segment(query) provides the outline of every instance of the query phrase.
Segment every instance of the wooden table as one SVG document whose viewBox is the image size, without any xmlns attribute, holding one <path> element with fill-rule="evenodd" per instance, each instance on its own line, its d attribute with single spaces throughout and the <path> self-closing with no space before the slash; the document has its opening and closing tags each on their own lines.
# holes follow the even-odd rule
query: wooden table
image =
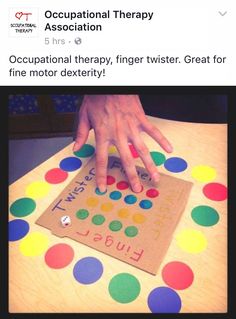
<svg viewBox="0 0 236 319">
<path fill-rule="evenodd" d="M 41 199 L 36 200 L 37 206 L 36 211 L 24 218 L 30 225 L 30 232 L 37 231 L 47 235 L 51 246 L 60 242 L 68 243 L 75 250 L 75 256 L 73 262 L 65 268 L 56 270 L 49 268 L 44 261 L 44 254 L 34 257 L 27 257 L 22 255 L 19 250 L 20 241 L 9 242 L 9 311 L 15 313 L 35 313 L 42 312 L 55 313 L 132 312 L 150 312 L 147 303 L 148 294 L 155 288 L 166 285 L 161 276 L 161 268 L 170 261 L 179 260 L 190 266 L 194 273 L 194 280 L 192 285 L 186 289 L 177 291 L 182 301 L 181 312 L 197 313 L 210 312 L 227 312 L 227 201 L 212 201 L 203 195 L 202 190 L 204 184 L 193 179 L 191 175 L 191 170 L 194 166 L 202 164 L 214 167 L 217 172 L 216 182 L 227 185 L 227 124 L 206 124 L 178 122 L 149 117 L 152 121 L 172 143 L 175 151 L 170 155 L 166 154 L 167 158 L 171 156 L 178 156 L 184 158 L 188 164 L 188 169 L 180 173 L 170 173 L 163 166 L 159 166 L 159 171 L 194 182 L 193 188 L 186 208 L 174 234 L 173 239 L 157 275 L 153 276 L 147 273 L 70 239 L 66 238 L 59 238 L 50 234 L 50 231 L 35 224 L 35 221 L 79 171 L 71 172 L 67 180 L 60 184 L 54 185 L 48 195 Z M 72 143 L 25 175 L 10 186 L 9 205 L 17 199 L 25 196 L 25 189 L 32 181 L 43 180 L 45 174 L 50 168 L 58 167 L 59 161 L 68 156 L 73 156 Z M 112 299 L 108 292 L 108 283 L 114 275 L 122 272 L 132 273 L 141 283 L 141 292 L 137 299 L 132 302 L 125 304 L 118 303 Z M 73 267 L 76 261 L 87 256 L 93 256 L 99 259 L 104 265 L 104 272 L 100 280 L 90 285 L 82 285 L 73 278 Z M 185 252 L 178 247 L 175 235 L 185 228 L 200 230 L 206 236 L 208 244 L 207 249 L 197 254 L 192 254 Z M 211 227 L 206 227 L 196 224 L 191 217 L 191 210 L 198 205 L 208 205 L 216 209 L 220 216 L 219 222 Z M 147 134 L 142 135 L 151 152 L 156 150 L 164 153 L 156 143 Z M 94 136 L 92 131 L 87 143 L 94 145 Z M 9 220 L 15 219 L 9 212 Z M 89 159 L 83 160 L 83 164 Z M 137 163 L 141 163 L 138 158 Z"/>
</svg>

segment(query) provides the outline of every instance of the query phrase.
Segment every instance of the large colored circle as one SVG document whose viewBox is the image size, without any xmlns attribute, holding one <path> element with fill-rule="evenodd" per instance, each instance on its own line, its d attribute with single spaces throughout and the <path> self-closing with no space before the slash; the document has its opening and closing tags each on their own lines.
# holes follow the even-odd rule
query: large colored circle
<svg viewBox="0 0 236 319">
<path fill-rule="evenodd" d="M 165 265 L 162 271 L 162 277 L 165 283 L 172 288 L 178 290 L 182 290 L 188 288 L 192 284 L 194 277 L 193 271 L 192 270 L 189 266 L 182 262 L 177 261 L 173 261 Z"/>
<path fill-rule="evenodd" d="M 126 197 L 124 199 L 125 203 L 126 203 L 130 205 L 136 203 L 137 199 L 137 197 L 136 196 L 131 194 L 131 195 L 124 196 Z"/>
<path fill-rule="evenodd" d="M 93 257 L 85 257 L 81 259 L 75 264 L 73 271 L 73 274 L 75 278 L 79 283 L 84 284 L 91 284 L 99 280 L 103 273 L 103 266 L 102 264 L 97 258 Z"/>
<path fill-rule="evenodd" d="M 165 161 L 164 166 L 167 170 L 174 173 L 178 173 L 183 171 L 186 170 L 187 166 L 188 166 L 186 161 L 183 159 L 179 157 L 173 157 L 169 158 Z"/>
<path fill-rule="evenodd" d="M 94 154 L 95 150 L 93 146 L 89 144 L 84 144 L 78 151 L 74 152 L 74 155 L 78 157 L 85 158 L 92 156 Z"/>
<path fill-rule="evenodd" d="M 161 165 L 165 162 L 166 158 L 164 154 L 163 154 L 159 152 L 153 151 L 151 152 L 150 153 L 150 154 L 152 158 L 152 159 L 156 166 L 160 166 Z"/>
<path fill-rule="evenodd" d="M 29 234 L 24 238 L 22 240 L 19 247 L 21 252 L 24 256 L 36 256 L 40 255 L 45 252 L 48 247 L 49 242 L 48 238 L 45 234 L 38 232 L 33 232 Z"/>
<path fill-rule="evenodd" d="M 138 158 L 139 156 L 138 152 L 137 151 L 133 145 L 134 144 L 129 144 L 129 148 L 133 158 Z"/>
<path fill-rule="evenodd" d="M 48 183 L 53 184 L 58 184 L 63 182 L 67 179 L 68 175 L 69 174 L 65 171 L 59 168 L 54 168 L 50 170 L 45 174 L 45 179 Z"/>
<path fill-rule="evenodd" d="M 215 201 L 223 201 L 223 200 L 227 199 L 227 187 L 222 184 L 218 183 L 209 183 L 204 186 L 203 191 L 204 195 L 208 198 Z"/>
<path fill-rule="evenodd" d="M 157 189 L 153 188 L 149 189 L 146 191 L 146 196 L 150 198 L 154 198 L 158 196 L 159 195 L 159 191 Z"/>
<path fill-rule="evenodd" d="M 82 164 L 82 162 L 79 158 L 75 157 L 69 157 L 62 159 L 59 165 L 61 169 L 65 171 L 70 172 L 74 171 L 80 168 Z"/>
<path fill-rule="evenodd" d="M 115 232 L 120 230 L 122 227 L 122 223 L 120 221 L 116 220 L 112 221 L 111 221 L 109 225 L 109 229 L 112 231 L 116 231 Z"/>
<path fill-rule="evenodd" d="M 141 200 L 139 204 L 139 206 L 143 209 L 150 209 L 153 205 L 151 201 L 149 200 L 148 200 L 144 199 L 146 200 Z"/>
<path fill-rule="evenodd" d="M 110 198 L 110 199 L 114 200 L 118 200 L 122 197 L 122 193 L 118 191 L 115 191 L 111 192 L 109 196 Z"/>
<path fill-rule="evenodd" d="M 198 224 L 202 226 L 212 226 L 216 224 L 219 220 L 219 215 L 215 209 L 209 206 L 202 205 L 194 208 L 191 213 L 192 219 Z"/>
<path fill-rule="evenodd" d="M 181 309 L 181 300 L 179 296 L 173 289 L 166 287 L 159 287 L 152 290 L 148 297 L 148 306 L 152 313 L 179 313 Z"/>
<path fill-rule="evenodd" d="M 125 232 L 126 236 L 130 237 L 134 237 L 138 234 L 138 230 L 137 227 L 133 226 L 129 226 L 125 228 Z"/>
<path fill-rule="evenodd" d="M 205 250 L 207 246 L 207 240 L 204 234 L 200 231 L 193 229 L 185 229 L 176 235 L 177 243 L 182 250 L 186 252 L 196 254 L 194 253 L 199 253 Z"/>
<path fill-rule="evenodd" d="M 92 223 L 96 225 L 100 225 L 104 223 L 105 221 L 105 217 L 103 215 L 97 214 L 98 215 L 94 215 L 92 219 Z"/>
<path fill-rule="evenodd" d="M 69 265 L 72 261 L 74 257 L 74 251 L 72 247 L 67 244 L 61 243 L 54 245 L 48 249 L 45 255 L 45 261 L 47 265 L 51 268 L 56 269 L 60 269 L 65 267 Z"/>
<path fill-rule="evenodd" d="M 121 181 L 117 183 L 116 186 L 119 190 L 124 190 L 129 188 L 129 183 L 126 181 Z"/>
<path fill-rule="evenodd" d="M 35 210 L 36 206 L 36 204 L 34 200 L 30 198 L 28 198 L 24 197 L 26 198 L 21 198 L 16 200 L 16 201 L 11 204 L 10 209 L 11 214 L 16 217 L 24 217 L 30 214 Z"/>
<path fill-rule="evenodd" d="M 88 210 L 84 209 L 79 209 L 76 213 L 76 217 L 79 219 L 83 220 L 87 218 L 89 215 L 89 214 Z"/>
<path fill-rule="evenodd" d="M 107 185 L 111 185 L 115 183 L 116 180 L 115 179 L 113 176 L 108 175 L 107 178 Z"/>
<path fill-rule="evenodd" d="M 111 297 L 116 301 L 120 303 L 129 303 L 133 301 L 139 296 L 141 288 L 140 284 L 137 278 L 134 276 L 128 273 L 122 273 L 115 275 L 110 281 L 108 289 Z"/>
<path fill-rule="evenodd" d="M 198 165 L 193 168 L 191 172 L 192 177 L 198 181 L 203 182 L 209 182 L 215 179 L 216 177 L 216 170 L 213 168 L 209 166 L 203 165 Z"/>
<path fill-rule="evenodd" d="M 48 183 L 44 181 L 35 181 L 28 185 L 26 189 L 26 195 L 31 198 L 36 199 L 42 198 L 42 197 L 46 196 L 49 192 L 51 188 L 51 185 Z"/>
<path fill-rule="evenodd" d="M 26 236 L 29 231 L 29 225 L 27 221 L 20 219 L 15 219 L 11 221 L 9 221 L 8 226 L 8 235 L 9 241 L 16 241 L 21 239 Z"/>
</svg>

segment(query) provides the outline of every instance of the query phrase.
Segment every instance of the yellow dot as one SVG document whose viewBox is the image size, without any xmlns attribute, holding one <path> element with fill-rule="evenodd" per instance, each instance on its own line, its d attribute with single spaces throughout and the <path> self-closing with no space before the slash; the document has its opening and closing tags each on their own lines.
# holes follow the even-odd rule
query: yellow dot
<svg viewBox="0 0 236 319">
<path fill-rule="evenodd" d="M 109 153 L 112 154 L 117 153 L 117 148 L 113 145 L 109 147 Z"/>
<path fill-rule="evenodd" d="M 29 198 L 36 199 L 41 198 L 47 195 L 51 188 L 51 185 L 44 181 L 35 181 L 27 186 L 26 191 L 26 196 L 31 197 Z"/>
<path fill-rule="evenodd" d="M 216 170 L 213 168 L 209 166 L 202 165 L 198 165 L 193 168 L 191 172 L 192 177 L 198 181 L 203 182 L 208 182 L 214 180 L 216 177 Z"/>
<path fill-rule="evenodd" d="M 182 231 L 176 236 L 177 242 L 177 243 L 181 249 L 187 252 L 192 253 L 199 253 L 206 249 L 207 245 L 207 240 L 204 234 L 200 231 L 192 229 L 186 229 Z"/>
<path fill-rule="evenodd" d="M 118 216 L 122 218 L 127 218 L 130 214 L 129 210 L 127 208 L 123 208 L 118 211 Z"/>
<path fill-rule="evenodd" d="M 47 236 L 39 232 L 34 232 L 29 234 L 20 242 L 20 246 L 19 246 L 21 253 L 25 256 L 37 256 L 45 252 L 48 247 L 49 243 L 48 238 Z"/>
<path fill-rule="evenodd" d="M 105 212 L 108 212 L 112 210 L 113 208 L 113 204 L 109 202 L 105 203 L 104 202 L 101 206 L 101 210 Z"/>
<path fill-rule="evenodd" d="M 99 201 L 98 199 L 94 197 L 89 197 L 91 198 L 88 198 L 86 202 L 88 206 L 93 207 L 97 206 L 97 205 Z"/>
<path fill-rule="evenodd" d="M 145 222 L 146 218 L 143 214 L 137 213 L 138 214 L 134 214 L 132 218 L 134 222 L 140 224 L 144 222 Z"/>
</svg>

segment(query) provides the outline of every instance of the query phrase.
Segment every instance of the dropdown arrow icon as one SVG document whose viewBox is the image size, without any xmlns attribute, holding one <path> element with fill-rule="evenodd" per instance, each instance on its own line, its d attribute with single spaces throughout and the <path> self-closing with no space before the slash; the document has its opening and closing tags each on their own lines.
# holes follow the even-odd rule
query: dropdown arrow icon
<svg viewBox="0 0 236 319">
<path fill-rule="evenodd" d="M 221 16 L 225 16 L 227 13 L 227 11 L 223 12 L 219 11 L 218 12 Z"/>
</svg>

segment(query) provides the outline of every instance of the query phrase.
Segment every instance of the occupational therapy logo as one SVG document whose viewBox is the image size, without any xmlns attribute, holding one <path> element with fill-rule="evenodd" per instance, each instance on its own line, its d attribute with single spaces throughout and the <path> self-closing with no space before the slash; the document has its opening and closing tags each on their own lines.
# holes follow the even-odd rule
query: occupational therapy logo
<svg viewBox="0 0 236 319">
<path fill-rule="evenodd" d="M 34 37 L 38 35 L 38 9 L 34 8 L 22 8 L 18 7 L 16 8 L 10 8 L 9 17 L 9 30 L 10 36 L 15 37 Z"/>
</svg>

